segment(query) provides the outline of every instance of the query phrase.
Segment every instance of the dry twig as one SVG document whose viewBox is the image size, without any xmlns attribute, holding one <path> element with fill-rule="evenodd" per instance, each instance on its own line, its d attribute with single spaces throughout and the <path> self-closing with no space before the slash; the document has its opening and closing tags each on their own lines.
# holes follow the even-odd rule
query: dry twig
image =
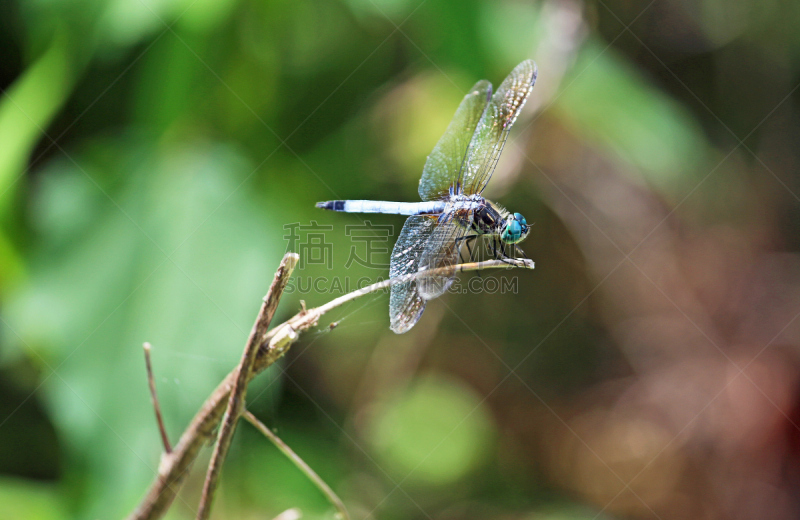
<svg viewBox="0 0 800 520">
<path fill-rule="evenodd" d="M 339 520 L 351 520 L 343 502 L 315 471 L 273 432 L 250 412 L 245 410 L 242 416 L 265 436 L 285 455 L 305 474 L 326 497 L 331 504 L 337 509 Z"/>
<path fill-rule="evenodd" d="M 247 386 L 255 357 L 264 335 L 268 329 L 286 285 L 299 259 L 297 253 L 286 253 L 274 277 L 273 281 L 254 324 L 242 355 L 241 362 L 237 368 L 226 411 L 218 435 L 216 445 L 209 464 L 197 514 L 197 520 L 206 520 L 210 517 L 211 508 L 220 473 L 228 451 L 238 419 L 244 407 Z"/>
<path fill-rule="evenodd" d="M 151 347 L 150 343 L 146 342 L 143 345 L 146 367 L 149 388 L 158 426 L 165 452 L 167 454 L 171 453 L 171 447 L 165 427 L 156 391 L 156 390 L 151 361 Z"/>
<path fill-rule="evenodd" d="M 211 437 L 224 412 L 238 373 L 238 368 L 227 375 L 199 409 L 172 452 L 163 456 L 158 473 L 147 494 L 127 520 L 155 520 L 162 517 L 173 501 L 181 484 L 204 442 Z M 341 305 L 370 293 L 423 276 L 448 274 L 482 269 L 515 267 L 533 269 L 535 264 L 529 260 L 492 260 L 481 262 L 474 262 L 420 272 L 389 279 L 339 297 L 322 306 L 302 311 L 283 323 L 275 327 L 261 337 L 253 365 L 247 376 L 248 381 L 282 357 L 303 331 L 316 326 L 321 316 Z"/>
</svg>

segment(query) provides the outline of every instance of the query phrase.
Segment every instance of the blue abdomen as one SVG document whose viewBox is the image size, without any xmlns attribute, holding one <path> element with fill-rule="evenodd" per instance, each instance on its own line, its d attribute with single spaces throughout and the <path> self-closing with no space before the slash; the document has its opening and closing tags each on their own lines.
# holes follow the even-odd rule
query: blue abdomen
<svg viewBox="0 0 800 520">
<path fill-rule="evenodd" d="M 388 201 L 354 200 L 337 200 L 316 203 L 316 206 L 320 208 L 335 211 L 353 213 L 375 213 L 394 214 L 411 216 L 412 215 L 422 215 L 426 214 L 435 215 L 441 214 L 445 208 L 445 202 L 441 201 L 432 201 L 412 203 Z"/>
</svg>

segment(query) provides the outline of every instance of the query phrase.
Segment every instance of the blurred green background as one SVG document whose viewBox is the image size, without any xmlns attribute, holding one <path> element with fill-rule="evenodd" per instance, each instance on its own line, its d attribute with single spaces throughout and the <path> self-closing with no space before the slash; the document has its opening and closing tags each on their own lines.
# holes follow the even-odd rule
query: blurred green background
<svg viewBox="0 0 800 520">
<path fill-rule="evenodd" d="M 414 330 L 400 337 L 389 332 L 385 293 L 357 301 L 331 315 L 251 386 L 247 405 L 339 492 L 355 519 L 727 519 L 798 518 L 800 474 L 800 239 L 800 113 L 800 4 L 750 0 L 547 0 L 540 2 L 509 0 L 4 0 L 0 10 L 0 519 L 121 518 L 139 503 L 159 464 L 160 444 L 147 389 L 141 343 L 149 340 L 166 424 L 173 443 L 212 389 L 237 362 L 257 309 L 289 240 L 291 224 L 325 226 L 325 262 L 305 261 L 278 311 L 277 321 L 342 294 L 327 282 L 385 279 L 387 269 L 347 262 L 363 246 L 345 231 L 361 218 L 315 210 L 314 202 L 339 198 L 415 201 L 422 165 L 469 87 L 483 77 L 497 84 L 522 59 L 536 59 L 540 77 L 485 194 L 535 223 L 524 248 L 537 270 L 484 274 L 473 290 L 435 300 Z M 292 507 L 306 518 L 332 518 L 333 511 L 311 484 L 265 439 L 244 423 L 237 433 L 215 508 L 215 518 L 271 518 Z M 168 517 L 194 518 L 209 450 L 203 451 Z M 374 215 L 374 225 L 394 226 L 384 247 L 391 247 L 403 218 Z M 501 278 L 515 290 L 493 292 L 484 283 Z"/>
</svg>

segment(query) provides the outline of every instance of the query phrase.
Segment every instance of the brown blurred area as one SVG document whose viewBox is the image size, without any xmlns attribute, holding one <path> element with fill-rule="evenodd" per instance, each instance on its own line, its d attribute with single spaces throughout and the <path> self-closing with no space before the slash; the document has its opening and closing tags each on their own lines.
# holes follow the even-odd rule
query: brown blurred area
<svg viewBox="0 0 800 520">
<path fill-rule="evenodd" d="M 629 173 L 568 139 L 555 127 L 570 153 L 547 153 L 546 137 L 538 143 L 542 167 L 553 173 L 537 181 L 587 261 L 591 290 L 588 295 L 595 317 L 619 350 L 627 373 L 585 388 L 574 401 L 542 409 L 542 403 L 532 403 L 535 415 L 548 425 L 524 433 L 560 484 L 626 518 L 796 518 L 797 502 L 799 257 L 785 250 L 787 244 L 780 237 L 781 204 L 799 204 L 778 179 L 751 152 L 736 148 L 694 186 L 670 198 L 654 193 Z"/>
</svg>

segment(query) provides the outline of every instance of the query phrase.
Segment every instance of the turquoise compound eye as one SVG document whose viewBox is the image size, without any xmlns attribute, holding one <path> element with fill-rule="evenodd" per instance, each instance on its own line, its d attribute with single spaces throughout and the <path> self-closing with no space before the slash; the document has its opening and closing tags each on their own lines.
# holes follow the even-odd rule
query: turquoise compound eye
<svg viewBox="0 0 800 520">
<path fill-rule="evenodd" d="M 524 217 L 519 213 L 514 213 L 514 218 L 519 222 L 520 222 L 523 227 L 527 227 L 527 223 Z"/>
<path fill-rule="evenodd" d="M 501 238 L 504 242 L 511 243 L 515 243 L 520 240 L 522 233 L 522 227 L 517 220 L 511 220 L 506 226 L 502 234 Z"/>
</svg>

